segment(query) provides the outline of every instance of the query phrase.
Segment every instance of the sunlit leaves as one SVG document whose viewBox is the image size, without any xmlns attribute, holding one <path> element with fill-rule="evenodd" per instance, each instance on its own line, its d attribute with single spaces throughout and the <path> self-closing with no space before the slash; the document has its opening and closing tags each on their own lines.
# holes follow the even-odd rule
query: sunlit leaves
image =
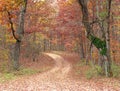
<svg viewBox="0 0 120 91">
<path fill-rule="evenodd" d="M 13 10 L 17 8 L 18 8 L 19 5 L 23 4 L 23 0 L 0 0 L 0 10 L 2 11 L 9 10 Z"/>
<path fill-rule="evenodd" d="M 26 32 L 28 33 L 37 32 L 37 31 L 41 32 L 41 30 L 44 31 L 44 27 L 51 27 L 49 26 L 53 23 L 51 21 L 53 20 L 54 14 L 55 13 L 54 10 L 48 2 L 41 2 L 43 1 L 37 2 L 35 3 L 31 1 L 31 3 L 29 0 L 26 14 L 26 26 L 25 24 L 26 28 Z"/>
</svg>

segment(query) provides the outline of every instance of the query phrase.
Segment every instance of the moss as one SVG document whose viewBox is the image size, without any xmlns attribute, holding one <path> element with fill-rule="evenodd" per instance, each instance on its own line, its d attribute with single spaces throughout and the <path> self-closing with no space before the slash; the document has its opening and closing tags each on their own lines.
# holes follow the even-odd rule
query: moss
<svg viewBox="0 0 120 91">
<path fill-rule="evenodd" d="M 92 43 L 97 47 L 95 48 L 101 49 L 100 52 L 101 55 L 106 55 L 107 51 L 106 45 L 106 41 L 105 40 L 101 40 L 101 39 L 96 37 L 92 35 L 90 35 L 89 38 Z"/>
</svg>

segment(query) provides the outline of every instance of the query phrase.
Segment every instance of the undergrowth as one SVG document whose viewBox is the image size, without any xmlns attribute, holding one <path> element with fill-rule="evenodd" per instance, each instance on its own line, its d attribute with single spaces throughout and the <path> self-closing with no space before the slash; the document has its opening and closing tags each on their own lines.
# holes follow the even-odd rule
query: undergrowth
<svg viewBox="0 0 120 91">
<path fill-rule="evenodd" d="M 88 69 L 86 69 L 84 73 L 86 78 L 89 79 L 99 77 L 104 77 L 104 73 L 101 67 L 97 65 L 95 65 L 91 62 L 89 62 L 88 67 L 89 65 Z M 113 75 L 112 77 L 115 78 L 120 78 L 120 66 L 114 63 L 112 63 L 111 66 L 111 68 Z M 83 62 L 82 63 L 81 61 L 76 64 L 77 67 L 82 67 L 83 69 L 86 65 L 85 61 Z M 79 74 L 81 73 L 81 70 L 77 70 L 76 73 Z"/>
<path fill-rule="evenodd" d="M 0 83 L 1 83 L 11 80 L 16 79 L 18 77 L 27 75 L 31 75 L 45 71 L 47 69 L 38 69 L 38 70 L 30 68 L 23 67 L 19 67 L 21 68 L 17 71 L 12 70 L 10 66 L 6 65 L 9 64 L 7 62 L 3 62 L 2 64 L 1 62 L 0 69 Z"/>
<path fill-rule="evenodd" d="M 98 76 L 104 77 L 104 73 L 101 67 L 97 65 L 92 66 L 94 65 L 90 65 L 91 68 L 87 71 L 86 72 L 86 78 L 90 79 L 94 77 L 100 77 Z M 113 76 L 111 77 L 115 78 L 119 78 L 120 76 L 120 66 L 114 63 L 112 63 L 111 66 L 111 68 Z"/>
<path fill-rule="evenodd" d="M 102 75 L 102 71 L 101 67 L 100 67 L 96 65 L 97 66 L 92 67 L 87 71 L 85 73 L 87 79 L 92 79 L 90 78 L 101 76 Z"/>
<path fill-rule="evenodd" d="M 5 71 L 0 74 L 0 82 L 4 82 L 15 79 L 18 77 L 27 75 L 31 75 L 41 72 L 40 70 L 36 70 L 28 68 L 22 68 L 18 71 L 12 71 L 14 70 L 10 71 Z"/>
<path fill-rule="evenodd" d="M 113 73 L 113 77 L 117 78 L 120 77 L 120 66 L 114 63 L 112 63 L 111 68 Z"/>
</svg>

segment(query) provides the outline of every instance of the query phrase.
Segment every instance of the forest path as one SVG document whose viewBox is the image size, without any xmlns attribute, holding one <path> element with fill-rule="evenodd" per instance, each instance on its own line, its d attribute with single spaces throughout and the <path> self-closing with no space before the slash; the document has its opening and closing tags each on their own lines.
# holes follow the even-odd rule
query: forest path
<svg viewBox="0 0 120 91">
<path fill-rule="evenodd" d="M 69 73 L 70 72 L 72 68 L 72 64 L 70 63 L 62 57 L 56 54 L 50 53 L 45 53 L 45 55 L 47 55 L 54 59 L 55 63 L 54 67 L 50 70 L 46 72 L 45 72 L 35 75 L 27 77 L 25 77 L 15 80 L 9 82 L 4 84 L 0 84 L 0 91 L 115 91 L 113 90 L 112 89 L 107 87 L 108 88 L 102 88 L 102 90 L 100 86 L 100 88 L 96 86 L 96 84 L 91 82 L 91 83 L 86 81 L 80 80 L 82 81 L 79 81 L 72 79 L 68 77 Z"/>
<path fill-rule="evenodd" d="M 54 66 L 51 70 L 44 74 L 48 74 L 50 78 L 51 75 L 52 77 L 55 76 L 54 79 L 57 78 L 59 78 L 64 79 L 68 74 L 72 68 L 72 66 L 68 61 L 64 60 L 65 59 L 60 56 L 60 55 L 49 53 L 44 53 L 47 55 L 51 57 L 51 59 L 52 57 L 55 62 L 55 65 Z"/>
</svg>

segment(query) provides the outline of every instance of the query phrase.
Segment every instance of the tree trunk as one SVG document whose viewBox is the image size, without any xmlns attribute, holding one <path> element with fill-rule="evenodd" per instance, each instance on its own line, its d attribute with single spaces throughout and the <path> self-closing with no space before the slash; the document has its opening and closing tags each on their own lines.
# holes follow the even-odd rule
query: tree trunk
<svg viewBox="0 0 120 91">
<path fill-rule="evenodd" d="M 106 76 L 111 76 L 112 75 L 111 72 L 112 74 L 111 69 L 111 56 L 110 52 L 111 54 L 110 49 L 110 18 L 111 6 L 112 0 L 108 0 L 107 10 L 108 12 L 107 20 L 107 24 L 106 37 L 106 41 L 107 53 L 106 52 L 107 56 L 107 60 L 105 62 L 106 65 L 105 65 L 107 69 L 106 70 L 107 74 L 106 72 Z"/>
<path fill-rule="evenodd" d="M 27 2 L 27 0 L 24 0 L 24 5 L 22 5 L 19 18 L 18 28 L 16 34 L 14 32 L 16 31 L 13 31 L 14 34 L 12 35 L 15 37 L 16 41 L 14 51 L 14 55 L 13 58 L 14 56 L 13 61 L 13 67 L 15 70 L 19 70 L 19 62 L 20 52 L 20 48 L 22 40 L 24 33 L 24 18 L 26 10 Z"/>
<path fill-rule="evenodd" d="M 44 38 L 43 41 L 43 50 L 44 52 L 47 51 L 47 47 L 48 43 L 46 42 L 48 42 L 46 38 Z"/>
<path fill-rule="evenodd" d="M 14 69 L 17 70 L 19 69 L 19 62 L 20 50 L 20 43 L 22 42 L 16 41 L 14 49 L 14 53 L 13 60 L 14 61 L 13 64 Z"/>
<path fill-rule="evenodd" d="M 80 57 L 83 61 L 85 58 L 84 48 L 83 45 L 84 47 L 83 42 L 82 33 L 81 35 L 82 31 L 79 35 L 79 42 L 80 40 L 79 45 L 80 49 L 79 47 L 80 55 Z"/>
<path fill-rule="evenodd" d="M 94 43 L 93 44 L 96 48 L 101 50 L 103 50 L 99 52 L 105 52 L 101 55 L 103 55 L 103 58 L 105 62 L 104 66 L 105 64 L 105 69 L 104 72 L 105 70 L 105 75 L 108 76 L 110 76 L 111 72 L 111 64 L 110 49 L 110 33 L 109 29 L 110 25 L 110 12 L 111 4 L 111 0 L 108 0 L 108 15 L 107 19 L 108 23 L 107 21 L 108 27 L 107 25 L 106 37 L 105 35 L 106 39 L 105 41 L 101 41 L 100 39 L 96 37 L 95 39 L 95 37 L 92 32 L 93 30 L 91 26 L 90 25 L 89 17 L 87 4 L 88 0 L 79 0 L 79 3 L 81 7 L 83 16 L 83 23 L 86 29 L 87 34 L 87 38 L 92 42 L 96 39 L 97 39 L 97 42 L 99 39 L 99 43 L 101 43 L 105 42 L 105 46 L 103 48 L 103 44 L 102 47 L 98 47 L 98 45 Z"/>
</svg>

